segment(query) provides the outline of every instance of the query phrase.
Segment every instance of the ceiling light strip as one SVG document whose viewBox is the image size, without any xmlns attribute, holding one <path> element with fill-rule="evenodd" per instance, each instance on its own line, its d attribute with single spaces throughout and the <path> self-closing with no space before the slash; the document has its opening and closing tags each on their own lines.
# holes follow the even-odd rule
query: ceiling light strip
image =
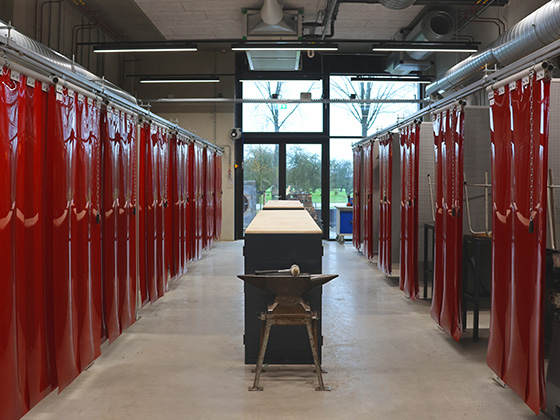
<svg viewBox="0 0 560 420">
<path fill-rule="evenodd" d="M 103 49 L 101 48 L 92 50 L 95 53 L 140 53 L 163 52 L 194 52 L 198 49 L 194 47 L 190 47 L 188 48 L 131 48 L 109 49 Z"/>
<path fill-rule="evenodd" d="M 234 44 L 231 48 L 232 51 L 338 51 L 338 44 Z"/>
<path fill-rule="evenodd" d="M 417 52 L 417 51 L 424 52 L 470 52 L 477 52 L 479 49 L 469 47 L 465 48 L 459 48 L 455 47 L 451 48 L 426 47 L 425 47 L 373 47 L 372 50 L 374 51 L 391 52 L 395 51 L 404 52 L 412 51 Z"/>
<path fill-rule="evenodd" d="M 210 79 L 148 79 L 140 80 L 140 83 L 145 84 L 151 84 L 174 83 L 216 83 L 220 82 L 220 78 L 214 78 Z"/>
</svg>

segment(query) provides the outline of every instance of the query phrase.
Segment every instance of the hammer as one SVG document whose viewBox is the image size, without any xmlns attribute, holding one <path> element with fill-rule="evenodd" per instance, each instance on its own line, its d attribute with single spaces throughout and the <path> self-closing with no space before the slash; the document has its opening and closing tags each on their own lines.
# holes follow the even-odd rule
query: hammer
<svg viewBox="0 0 560 420">
<path fill-rule="evenodd" d="M 261 270 L 255 271 L 256 276 L 257 275 L 267 274 L 282 273 L 290 273 L 293 277 L 297 277 L 300 273 L 300 269 L 298 265 L 294 264 L 288 269 L 274 270 Z"/>
</svg>

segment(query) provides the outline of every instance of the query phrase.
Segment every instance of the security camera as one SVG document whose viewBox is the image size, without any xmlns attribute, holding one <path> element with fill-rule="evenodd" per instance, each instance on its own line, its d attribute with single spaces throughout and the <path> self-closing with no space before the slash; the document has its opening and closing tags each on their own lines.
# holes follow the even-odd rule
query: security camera
<svg viewBox="0 0 560 420">
<path fill-rule="evenodd" d="M 236 140 L 240 138 L 242 134 L 241 129 L 237 128 L 233 128 L 232 130 L 231 128 L 230 135 L 231 139 L 235 141 Z"/>
</svg>

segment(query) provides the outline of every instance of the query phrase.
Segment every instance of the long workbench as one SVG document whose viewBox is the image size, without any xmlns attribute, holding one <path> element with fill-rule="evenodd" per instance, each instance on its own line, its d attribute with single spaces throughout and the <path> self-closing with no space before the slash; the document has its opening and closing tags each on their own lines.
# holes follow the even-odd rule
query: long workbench
<svg viewBox="0 0 560 420">
<path fill-rule="evenodd" d="M 272 270 L 289 268 L 293 264 L 298 264 L 302 273 L 321 274 L 323 249 L 322 244 L 322 232 L 307 211 L 276 210 L 259 212 L 245 231 L 244 255 L 245 259 L 245 274 L 254 274 L 256 270 Z M 313 359 L 305 326 L 277 326 L 272 330 L 264 363 L 273 364 L 313 364 Z M 244 284 L 245 304 L 245 330 L 244 339 L 246 364 L 256 364 L 260 342 L 261 322 L 259 318 L 260 313 L 265 311 L 268 304 L 274 301 L 274 294 L 264 292 L 248 284 Z M 321 312 L 322 288 L 316 288 L 303 297 L 311 306 L 312 310 Z M 322 341 L 321 330 L 321 319 L 318 320 L 319 354 L 320 358 Z"/>
<path fill-rule="evenodd" d="M 305 209 L 302 203 L 298 200 L 268 200 L 263 207 L 264 210 L 303 210 Z"/>
</svg>

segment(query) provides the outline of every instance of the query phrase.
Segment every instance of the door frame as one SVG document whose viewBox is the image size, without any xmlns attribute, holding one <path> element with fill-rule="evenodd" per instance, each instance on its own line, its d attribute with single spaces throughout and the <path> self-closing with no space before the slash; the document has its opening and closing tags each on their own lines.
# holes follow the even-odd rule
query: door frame
<svg viewBox="0 0 560 420">
<path fill-rule="evenodd" d="M 330 182 L 330 142 L 328 137 L 322 133 L 244 133 L 241 139 L 235 143 L 235 155 L 236 159 L 235 172 L 236 179 L 235 186 L 235 239 L 244 239 L 243 228 L 243 146 L 246 144 L 267 144 L 279 146 L 279 157 L 278 184 L 280 199 L 286 199 L 286 163 L 286 146 L 289 144 L 318 144 L 322 145 L 321 152 L 321 189 L 322 193 L 321 200 L 321 217 L 324 228 L 323 231 L 323 239 L 328 239 L 329 235 L 330 213 L 329 214 Z M 322 210 L 327 208 L 327 212 Z"/>
</svg>

